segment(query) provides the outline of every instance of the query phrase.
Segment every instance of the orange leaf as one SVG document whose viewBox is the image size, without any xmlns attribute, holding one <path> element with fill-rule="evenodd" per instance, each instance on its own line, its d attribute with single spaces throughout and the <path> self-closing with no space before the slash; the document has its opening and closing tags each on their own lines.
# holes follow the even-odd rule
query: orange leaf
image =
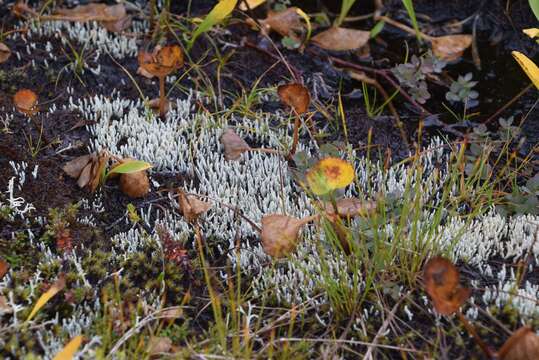
<svg viewBox="0 0 539 360">
<path fill-rule="evenodd" d="M 139 66 L 143 68 L 147 72 L 155 76 L 160 77 L 166 76 L 172 72 L 182 67 L 184 63 L 183 53 L 181 47 L 177 45 L 171 45 L 160 48 L 159 46 L 155 47 L 152 53 L 144 51 L 139 51 L 138 58 Z"/>
<path fill-rule="evenodd" d="M 504 344 L 498 353 L 498 357 L 502 360 L 534 360 L 539 359 L 539 336 L 528 326 L 523 326 L 511 335 L 511 336 Z"/>
<path fill-rule="evenodd" d="M 459 283 L 460 279 L 460 275 L 458 269 L 447 259 L 440 257 L 434 257 L 427 262 L 424 267 L 424 271 L 423 275 L 425 283 L 425 290 L 429 295 L 437 312 L 443 315 L 450 315 L 458 310 L 470 296 L 471 290 L 466 288 L 462 288 Z"/>
<path fill-rule="evenodd" d="M 13 100 L 16 107 L 19 111 L 29 116 L 34 115 L 37 111 L 36 106 L 38 98 L 37 94 L 31 90 L 27 89 L 21 89 L 15 94 Z"/>
<path fill-rule="evenodd" d="M 461 35 L 450 35 L 438 37 L 434 37 L 430 38 L 433 54 L 440 59 L 451 62 L 457 60 L 461 57 L 463 53 L 472 43 L 472 35 L 463 34 Z"/>
<path fill-rule="evenodd" d="M 261 221 L 261 241 L 265 252 L 269 255 L 275 257 L 283 257 L 294 251 L 296 248 L 301 228 L 313 219 L 309 218 L 299 219 L 294 217 L 278 214 L 271 214 L 263 217 Z"/>
<path fill-rule="evenodd" d="M 297 114 L 301 114 L 306 113 L 310 104 L 310 95 L 308 90 L 303 85 L 296 83 L 292 83 L 290 84 L 282 85 L 278 87 L 278 94 L 282 102 L 293 109 L 294 109 Z"/>
<path fill-rule="evenodd" d="M 361 30 L 352 29 L 337 27 L 331 27 L 331 28 L 318 34 L 311 39 L 315 44 L 324 49 L 334 51 L 343 51 L 359 49 L 360 48 L 367 44 L 370 38 L 370 32 Z"/>
<path fill-rule="evenodd" d="M 353 166 L 340 158 L 329 157 L 321 160 L 307 172 L 306 176 L 307 182 L 312 192 L 317 195 L 323 195 L 340 188 L 343 188 L 350 184 L 353 180 L 355 175 Z"/>
</svg>

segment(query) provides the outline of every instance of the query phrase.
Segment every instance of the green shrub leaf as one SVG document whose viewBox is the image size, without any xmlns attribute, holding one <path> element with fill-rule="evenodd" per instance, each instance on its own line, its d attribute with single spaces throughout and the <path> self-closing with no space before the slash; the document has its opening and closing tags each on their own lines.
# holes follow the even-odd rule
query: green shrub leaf
<svg viewBox="0 0 539 360">
<path fill-rule="evenodd" d="M 224 20 L 233 10 L 237 4 L 237 0 L 221 0 L 210 12 L 199 25 L 196 29 L 192 37 L 189 41 L 188 50 L 190 49 L 198 37 L 199 36 Z"/>
<path fill-rule="evenodd" d="M 125 162 L 124 162 L 110 170 L 109 175 L 114 173 L 118 173 L 123 174 L 132 173 L 142 171 L 152 167 L 152 165 L 146 162 L 138 160 L 130 160 Z"/>
</svg>

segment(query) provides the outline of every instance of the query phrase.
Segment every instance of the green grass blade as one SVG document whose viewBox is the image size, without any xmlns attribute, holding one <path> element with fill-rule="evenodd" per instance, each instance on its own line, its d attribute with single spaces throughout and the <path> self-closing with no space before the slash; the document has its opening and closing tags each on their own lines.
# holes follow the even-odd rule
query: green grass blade
<svg viewBox="0 0 539 360">
<path fill-rule="evenodd" d="M 402 2 L 409 16 L 416 34 L 418 41 L 421 41 L 421 33 L 418 25 L 416 16 L 413 4 L 413 0 L 402 0 Z"/>
<path fill-rule="evenodd" d="M 529 4 L 536 18 L 539 20 L 539 0 L 529 0 Z"/>
<path fill-rule="evenodd" d="M 234 9 L 238 0 L 221 0 L 208 14 L 196 29 L 193 35 L 189 41 L 187 49 L 190 50 L 196 40 L 200 35 L 209 30 L 214 26 L 222 22 Z"/>
</svg>

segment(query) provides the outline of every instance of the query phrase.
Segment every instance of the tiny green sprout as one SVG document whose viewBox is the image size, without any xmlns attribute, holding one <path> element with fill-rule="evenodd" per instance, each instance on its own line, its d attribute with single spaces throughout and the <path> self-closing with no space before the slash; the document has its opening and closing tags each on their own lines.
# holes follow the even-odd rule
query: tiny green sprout
<svg viewBox="0 0 539 360">
<path fill-rule="evenodd" d="M 129 220 L 134 224 L 137 224 L 141 219 L 137 212 L 137 210 L 135 206 L 131 203 L 130 202 L 127 206 L 128 216 Z"/>
</svg>

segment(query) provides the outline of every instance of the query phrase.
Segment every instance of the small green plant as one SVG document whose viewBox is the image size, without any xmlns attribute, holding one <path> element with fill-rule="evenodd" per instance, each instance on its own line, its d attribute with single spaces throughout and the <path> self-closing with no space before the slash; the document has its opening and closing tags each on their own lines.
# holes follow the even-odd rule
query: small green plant
<svg viewBox="0 0 539 360">
<path fill-rule="evenodd" d="M 341 5 L 341 7 L 339 15 L 335 21 L 333 26 L 339 27 L 344 21 L 351 8 L 357 0 L 342 0 Z"/>
<path fill-rule="evenodd" d="M 418 41 L 422 41 L 422 34 L 419 28 L 413 4 L 413 0 L 402 0 L 402 2 L 409 16 L 416 34 Z"/>
<path fill-rule="evenodd" d="M 452 102 L 459 102 L 463 103 L 466 108 L 471 108 L 475 107 L 480 103 L 477 99 L 480 94 L 476 91 L 472 89 L 477 85 L 477 81 L 472 81 L 473 73 L 468 73 L 463 76 L 459 75 L 457 80 L 452 83 L 449 90 L 446 94 L 446 99 Z"/>
</svg>

